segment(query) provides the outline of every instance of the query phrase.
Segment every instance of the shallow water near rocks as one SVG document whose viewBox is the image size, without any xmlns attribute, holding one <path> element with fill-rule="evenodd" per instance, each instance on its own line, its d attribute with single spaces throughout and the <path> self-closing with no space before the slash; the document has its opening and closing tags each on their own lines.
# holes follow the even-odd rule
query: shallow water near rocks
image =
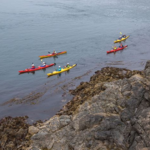
<svg viewBox="0 0 150 150">
<path fill-rule="evenodd" d="M 81 81 L 88 81 L 93 72 L 105 66 L 125 67 L 129 69 L 144 69 L 145 62 L 149 59 L 150 35 L 149 23 L 150 19 L 150 1 L 146 0 L 143 2 L 139 0 L 127 1 L 110 0 L 103 1 L 93 0 L 84 1 L 66 0 L 62 1 L 58 0 L 53 0 L 49 1 L 45 0 L 16 0 L 12 2 L 11 0 L 1 0 L 0 11 L 0 49 L 1 55 L 0 64 L 0 118 L 10 115 L 15 116 L 28 115 L 31 120 L 46 119 L 55 114 L 72 96 L 67 94 L 67 90 L 76 87 Z M 62 55 L 55 59 L 51 57 L 43 60 L 48 64 L 56 62 L 56 66 L 48 68 L 44 71 L 38 71 L 34 74 L 30 73 L 18 75 L 18 71 L 29 67 L 33 61 L 36 66 L 42 64 L 38 57 L 39 55 L 43 55 L 53 51 L 55 49 L 57 52 L 66 50 L 67 54 Z M 111 49 L 113 45 L 113 41 L 118 37 L 120 32 L 130 35 L 129 39 L 122 44 L 128 44 L 128 48 L 122 51 L 112 54 L 107 55 L 106 51 Z M 63 66 L 68 62 L 72 64 L 78 63 L 75 68 L 71 69 L 69 73 L 62 73 L 61 76 L 54 76 L 47 78 L 46 74 L 56 69 L 59 65 Z M 4 105 L 3 104 L 14 98 L 23 98 L 33 93 L 42 93 L 42 96 L 32 101 L 28 97 L 28 101 L 17 104 L 15 103 Z M 62 89 L 63 85 L 69 83 L 68 89 L 66 90 Z M 81 75 L 82 77 L 75 80 L 72 79 Z"/>
</svg>

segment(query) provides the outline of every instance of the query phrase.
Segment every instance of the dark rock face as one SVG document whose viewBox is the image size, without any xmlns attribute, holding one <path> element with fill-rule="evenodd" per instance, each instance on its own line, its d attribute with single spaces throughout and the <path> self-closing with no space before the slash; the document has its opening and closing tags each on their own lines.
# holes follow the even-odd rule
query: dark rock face
<svg viewBox="0 0 150 150">
<path fill-rule="evenodd" d="M 0 120 L 0 150 L 2 149 L 7 150 L 21 150 L 25 149 L 30 145 L 28 137 L 30 135 L 26 134 L 28 133 L 28 129 L 29 125 L 25 123 L 25 119 L 26 121 L 27 117 L 18 117 L 14 118 L 10 117 L 7 117 Z"/>
</svg>

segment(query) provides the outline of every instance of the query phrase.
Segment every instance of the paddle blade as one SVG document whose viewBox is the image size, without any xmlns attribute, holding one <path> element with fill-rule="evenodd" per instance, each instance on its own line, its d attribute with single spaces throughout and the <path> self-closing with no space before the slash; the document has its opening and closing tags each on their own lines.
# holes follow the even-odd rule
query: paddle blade
<svg viewBox="0 0 150 150">
<path fill-rule="evenodd" d="M 42 59 L 41 60 L 42 62 Z"/>
<path fill-rule="evenodd" d="M 119 33 L 122 34 L 122 32 Z"/>
</svg>

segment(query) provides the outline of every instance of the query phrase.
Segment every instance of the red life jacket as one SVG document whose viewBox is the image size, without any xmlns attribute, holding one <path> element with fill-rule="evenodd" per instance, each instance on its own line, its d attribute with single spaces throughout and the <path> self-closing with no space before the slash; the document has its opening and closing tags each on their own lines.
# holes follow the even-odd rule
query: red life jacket
<svg viewBox="0 0 150 150">
<path fill-rule="evenodd" d="M 35 69 L 35 66 L 32 66 L 31 69 Z"/>
</svg>

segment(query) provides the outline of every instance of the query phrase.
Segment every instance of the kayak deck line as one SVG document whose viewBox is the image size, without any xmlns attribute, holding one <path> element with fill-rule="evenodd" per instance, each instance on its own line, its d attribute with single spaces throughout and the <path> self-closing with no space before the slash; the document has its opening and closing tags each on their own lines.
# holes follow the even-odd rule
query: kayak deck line
<svg viewBox="0 0 150 150">
<path fill-rule="evenodd" d="M 40 59 L 51 57 L 52 57 L 63 54 L 67 53 L 67 51 L 61 51 L 63 52 L 59 52 L 55 54 L 50 54 L 38 56 L 40 57 Z"/>
<path fill-rule="evenodd" d="M 61 69 L 61 71 L 54 71 L 51 73 L 47 73 L 47 75 L 48 77 L 54 75 L 59 74 L 63 72 L 67 71 L 75 67 L 77 64 L 75 64 L 73 65 L 68 68 Z"/>
<path fill-rule="evenodd" d="M 125 40 L 129 38 L 129 36 L 125 37 L 127 38 L 118 39 L 115 41 L 113 42 L 116 43 L 117 43 Z"/>
<path fill-rule="evenodd" d="M 38 67 L 34 69 L 28 68 L 27 69 L 18 71 L 20 73 L 34 72 L 35 71 L 44 69 L 55 65 L 57 64 L 55 63 L 47 65 L 44 67 L 38 66 Z"/>
<path fill-rule="evenodd" d="M 109 51 L 107 51 L 107 54 L 110 53 L 116 52 L 122 50 L 127 47 L 129 46 L 127 45 L 123 46 L 125 47 L 119 48 L 119 47 L 116 49 L 115 50 L 113 49 Z"/>
</svg>

